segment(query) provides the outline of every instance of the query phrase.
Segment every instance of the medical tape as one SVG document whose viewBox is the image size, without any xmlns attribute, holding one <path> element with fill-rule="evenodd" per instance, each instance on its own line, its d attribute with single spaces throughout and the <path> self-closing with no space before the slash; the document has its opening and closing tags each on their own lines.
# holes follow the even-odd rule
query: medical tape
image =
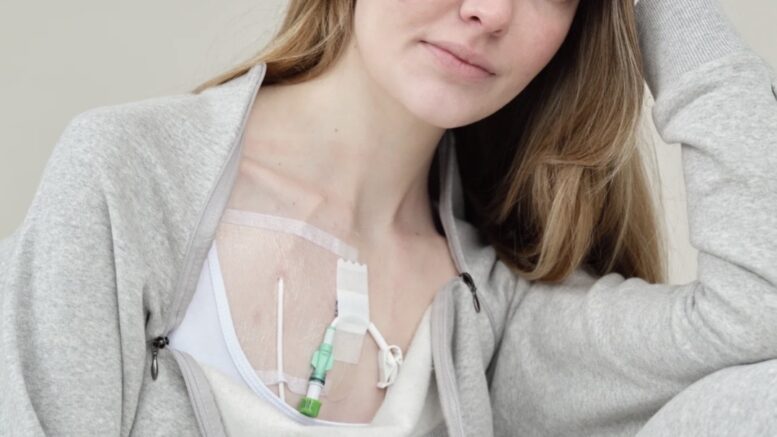
<svg viewBox="0 0 777 437">
<path fill-rule="evenodd" d="M 336 333 L 333 345 L 334 360 L 355 364 L 359 364 L 364 337 L 370 325 L 368 287 L 368 274 L 366 265 L 340 258 L 337 262 L 337 316 Z"/>
<path fill-rule="evenodd" d="M 288 233 L 299 236 L 332 252 L 342 258 L 353 260 L 359 259 L 357 249 L 331 234 L 302 220 L 250 211 L 226 208 L 222 216 L 221 221 L 228 223 L 265 229 L 273 231 Z"/>
<path fill-rule="evenodd" d="M 359 364 L 363 341 L 369 326 L 369 304 L 367 288 L 367 266 L 358 263 L 358 250 L 330 233 L 304 221 L 287 217 L 233 208 L 225 208 L 221 218 L 222 222 L 292 234 L 305 239 L 339 256 L 337 267 L 337 310 L 341 317 L 343 323 L 338 323 L 333 344 L 333 360 L 354 364 Z"/>
</svg>

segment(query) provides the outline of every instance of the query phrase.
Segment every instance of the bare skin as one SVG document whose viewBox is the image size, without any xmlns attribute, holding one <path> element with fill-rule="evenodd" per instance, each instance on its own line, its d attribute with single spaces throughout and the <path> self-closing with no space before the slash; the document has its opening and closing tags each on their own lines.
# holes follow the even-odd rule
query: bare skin
<svg viewBox="0 0 777 437">
<path fill-rule="evenodd" d="M 438 233 L 434 225 L 431 209 L 417 212 L 415 225 L 412 229 L 397 228 L 379 235 L 368 233 L 367 237 L 350 227 L 350 209 L 337 192 L 328 192 L 308 182 L 295 179 L 286 169 L 295 166 L 294 159 L 304 159 L 304 155 L 285 152 L 276 153 L 273 144 L 278 144 L 283 134 L 273 132 L 274 123 L 267 123 L 259 104 L 249 118 L 249 131 L 256 132 L 262 129 L 262 142 L 255 136 L 246 137 L 239 173 L 228 204 L 229 208 L 270 213 L 284 217 L 299 218 L 346 241 L 358 250 L 360 261 L 369 267 L 370 320 L 378 327 L 388 343 L 397 345 L 406 353 L 427 307 L 431 304 L 437 291 L 457 274 L 444 236 Z M 386 391 L 375 386 L 379 379 L 376 343 L 367 335 L 363 344 L 361 360 L 357 366 L 336 362 L 327 377 L 336 396 L 325 400 L 318 419 L 356 423 L 371 422 L 384 399 Z M 234 320 L 251 320 L 268 311 L 268 302 L 258 302 L 247 294 L 245 300 L 229 302 Z M 284 325 L 292 327 L 302 324 L 317 324 L 322 334 L 330 318 L 331 309 L 317 311 L 324 318 L 314 321 L 294 320 L 296 314 L 286 311 Z M 308 366 L 309 356 L 318 344 L 296 344 L 286 341 L 284 356 L 305 356 L 303 367 Z M 266 329 L 271 335 L 276 327 L 257 324 L 235 327 L 239 338 L 247 338 L 255 329 Z M 225 259 L 222 266 L 227 286 L 241 261 Z M 216 241 L 225 248 L 237 237 L 220 227 Z M 286 390 L 286 402 L 296 408 L 301 396 Z M 270 284 L 276 272 L 268 269 L 262 273 Z M 300 308 L 299 315 L 317 312 L 312 308 Z M 330 303 L 310 300 L 311 307 L 322 306 Z M 294 331 L 287 331 L 284 338 L 295 338 Z M 263 353 L 274 355 L 274 351 L 268 348 Z M 259 95 L 273 87 L 261 88 Z M 278 394 L 277 386 L 272 389 Z"/>
<path fill-rule="evenodd" d="M 354 245 L 369 268 L 370 317 L 389 342 L 406 350 L 426 309 L 439 289 L 457 275 L 445 237 L 436 231 L 426 182 L 435 149 L 446 129 L 466 125 L 490 115 L 514 98 L 546 65 L 565 38 L 577 6 L 577 0 L 525 2 L 502 0 L 403 0 L 356 2 L 353 38 L 346 44 L 342 57 L 321 76 L 295 85 L 262 85 L 248 120 L 240 172 L 228 206 L 300 218 Z M 370 422 L 384 399 L 384 391 L 375 387 L 378 377 L 375 343 L 365 340 L 361 362 L 353 369 L 335 366 L 330 376 L 346 395 L 326 403 L 319 418 L 346 422 Z M 266 303 L 246 300 L 229 304 L 241 319 L 256 322 L 243 325 L 240 337 L 249 336 L 253 329 L 274 329 L 262 326 L 262 311 L 267 311 Z M 480 65 L 465 68 L 433 43 L 457 43 L 461 55 Z M 302 304 L 316 305 L 328 316 L 335 302 L 311 298 Z M 235 237 L 223 227 L 216 238 L 228 247 Z M 318 344 L 290 344 L 301 355 L 312 352 Z M 323 333 L 328 319 L 305 320 Z M 227 259 L 224 282 L 229 283 L 235 263 Z M 288 396 L 286 402 L 295 406 L 299 396 Z"/>
</svg>

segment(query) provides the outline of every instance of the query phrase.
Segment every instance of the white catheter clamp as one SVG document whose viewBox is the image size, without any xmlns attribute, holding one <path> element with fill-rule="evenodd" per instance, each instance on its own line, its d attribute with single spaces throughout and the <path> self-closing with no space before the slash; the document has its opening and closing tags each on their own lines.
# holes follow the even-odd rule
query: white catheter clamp
<svg viewBox="0 0 777 437">
<path fill-rule="evenodd" d="M 400 368 L 404 360 L 401 348 L 395 345 L 388 345 L 387 343 L 374 324 L 370 322 L 369 331 L 379 348 L 378 355 L 378 364 L 380 376 L 380 380 L 376 385 L 382 389 L 391 386 L 395 381 L 398 376 Z"/>
</svg>

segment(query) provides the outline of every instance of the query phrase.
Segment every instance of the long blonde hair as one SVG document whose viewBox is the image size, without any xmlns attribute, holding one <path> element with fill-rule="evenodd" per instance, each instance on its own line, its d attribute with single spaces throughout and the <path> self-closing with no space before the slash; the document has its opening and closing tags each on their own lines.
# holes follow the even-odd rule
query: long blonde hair
<svg viewBox="0 0 777 437">
<path fill-rule="evenodd" d="M 474 224 L 507 266 L 529 281 L 560 282 L 579 267 L 597 276 L 616 271 L 626 277 L 640 277 L 649 282 L 665 282 L 666 260 L 663 235 L 639 146 L 639 122 L 644 100 L 643 66 L 637 35 L 633 0 L 588 0 L 580 2 L 566 39 L 548 64 L 517 97 L 497 112 L 475 123 L 454 129 L 461 172 L 465 198 L 467 220 Z M 283 23 L 270 43 L 254 56 L 193 89 L 195 94 L 241 75 L 260 62 L 268 64 L 263 84 L 302 82 L 323 73 L 338 59 L 351 35 L 355 0 L 291 0 Z"/>
</svg>

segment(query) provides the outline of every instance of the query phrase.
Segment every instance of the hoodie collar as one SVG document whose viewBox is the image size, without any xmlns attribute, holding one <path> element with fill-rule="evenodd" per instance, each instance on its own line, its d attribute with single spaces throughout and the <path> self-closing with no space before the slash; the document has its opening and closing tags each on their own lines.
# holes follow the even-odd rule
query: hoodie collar
<svg viewBox="0 0 777 437">
<path fill-rule="evenodd" d="M 449 249 L 459 274 L 470 273 L 465 253 L 465 247 L 461 233 L 472 230 L 461 228 L 465 221 L 465 210 L 463 190 L 455 146 L 455 136 L 452 130 L 447 130 L 441 140 L 437 150 L 439 154 L 439 188 L 440 198 L 438 204 L 438 212 L 447 238 Z"/>
</svg>

